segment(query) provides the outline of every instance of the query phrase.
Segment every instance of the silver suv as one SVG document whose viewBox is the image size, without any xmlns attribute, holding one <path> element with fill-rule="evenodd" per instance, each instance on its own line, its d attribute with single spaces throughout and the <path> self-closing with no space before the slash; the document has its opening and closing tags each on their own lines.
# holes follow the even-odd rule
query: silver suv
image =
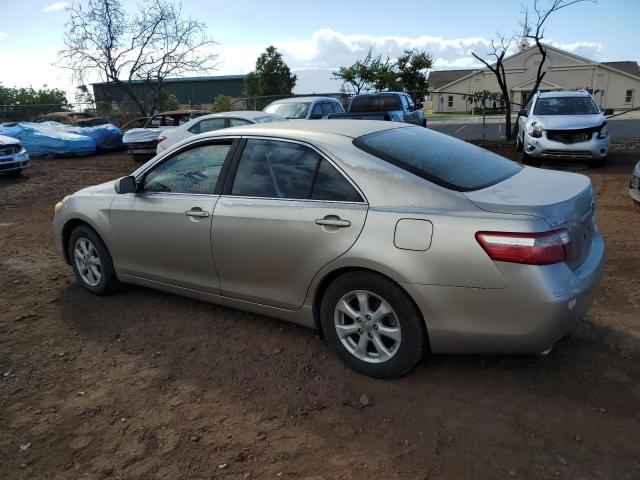
<svg viewBox="0 0 640 480">
<path fill-rule="evenodd" d="M 516 148 L 523 153 L 523 163 L 539 165 L 543 158 L 554 158 L 588 160 L 593 166 L 603 164 L 606 160 L 610 140 L 604 115 L 613 112 L 603 110 L 597 106 L 590 94 L 586 91 L 539 92 L 533 96 L 525 107 L 518 112 L 518 135 L 516 141 Z"/>
</svg>

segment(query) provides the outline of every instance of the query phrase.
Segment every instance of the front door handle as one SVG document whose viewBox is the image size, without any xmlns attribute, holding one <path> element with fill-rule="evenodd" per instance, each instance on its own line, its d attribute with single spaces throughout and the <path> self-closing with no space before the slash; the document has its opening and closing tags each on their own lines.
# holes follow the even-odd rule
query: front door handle
<svg viewBox="0 0 640 480">
<path fill-rule="evenodd" d="M 320 219 L 316 219 L 315 222 L 317 225 L 326 226 L 331 226 L 341 228 L 347 227 L 351 226 L 351 221 L 347 220 L 340 219 L 339 217 L 335 217 L 331 216 L 332 217 L 327 217 Z"/>
<path fill-rule="evenodd" d="M 209 213 L 197 207 L 195 207 L 190 210 L 186 211 L 185 210 L 185 215 L 192 217 L 208 217 Z"/>
</svg>

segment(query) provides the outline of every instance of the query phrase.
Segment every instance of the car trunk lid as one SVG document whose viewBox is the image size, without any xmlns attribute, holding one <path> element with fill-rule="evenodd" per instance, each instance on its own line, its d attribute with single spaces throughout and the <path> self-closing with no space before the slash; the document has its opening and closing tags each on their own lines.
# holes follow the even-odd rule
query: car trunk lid
<svg viewBox="0 0 640 480">
<path fill-rule="evenodd" d="M 552 229 L 566 228 L 569 232 L 574 254 L 567 264 L 574 269 L 580 266 L 588 255 L 595 228 L 595 203 L 590 179 L 586 176 L 565 172 L 551 171 L 537 168 L 525 167 L 517 174 L 491 187 L 464 193 L 468 199 L 481 209 L 497 213 L 531 215 L 544 219 Z"/>
</svg>

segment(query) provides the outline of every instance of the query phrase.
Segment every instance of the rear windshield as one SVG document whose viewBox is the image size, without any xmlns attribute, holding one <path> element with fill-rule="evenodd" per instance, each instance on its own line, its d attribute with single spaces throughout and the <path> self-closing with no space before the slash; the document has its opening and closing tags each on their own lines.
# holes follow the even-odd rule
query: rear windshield
<svg viewBox="0 0 640 480">
<path fill-rule="evenodd" d="M 395 95 L 364 95 L 354 97 L 350 106 L 350 112 L 358 113 L 361 112 L 384 112 L 396 110 L 401 110 L 401 109 L 398 99 Z"/>
<path fill-rule="evenodd" d="M 585 115 L 598 114 L 599 111 L 591 97 L 545 97 L 537 99 L 534 110 L 534 114 L 539 115 Z"/>
<path fill-rule="evenodd" d="M 469 191 L 481 189 L 495 184 L 519 172 L 521 168 L 517 163 L 463 141 L 419 127 L 402 127 L 377 132 L 356 138 L 353 143 L 357 147 L 373 155 L 445 188 L 457 191 Z"/>
<path fill-rule="evenodd" d="M 301 119 L 305 118 L 311 104 L 310 102 L 289 102 L 287 103 L 273 103 L 267 106 L 264 110 L 265 112 L 277 115 L 286 118 Z"/>
</svg>

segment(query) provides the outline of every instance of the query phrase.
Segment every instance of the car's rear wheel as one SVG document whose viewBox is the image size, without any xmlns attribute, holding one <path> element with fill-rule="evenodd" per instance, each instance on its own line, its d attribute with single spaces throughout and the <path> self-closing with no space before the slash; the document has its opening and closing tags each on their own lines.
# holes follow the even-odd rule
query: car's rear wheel
<svg viewBox="0 0 640 480">
<path fill-rule="evenodd" d="M 97 295 L 106 295 L 114 291 L 118 283 L 111 257 L 105 244 L 92 228 L 82 225 L 75 228 L 70 235 L 68 245 L 68 256 L 77 279 L 85 289 Z"/>
<path fill-rule="evenodd" d="M 385 277 L 367 272 L 352 272 L 338 277 L 327 289 L 322 299 L 320 311 L 322 327 L 328 342 L 347 365 L 359 373 L 378 378 L 395 378 L 404 374 L 414 367 L 424 354 L 426 339 L 426 329 L 421 315 L 414 303 L 400 287 Z"/>
</svg>

